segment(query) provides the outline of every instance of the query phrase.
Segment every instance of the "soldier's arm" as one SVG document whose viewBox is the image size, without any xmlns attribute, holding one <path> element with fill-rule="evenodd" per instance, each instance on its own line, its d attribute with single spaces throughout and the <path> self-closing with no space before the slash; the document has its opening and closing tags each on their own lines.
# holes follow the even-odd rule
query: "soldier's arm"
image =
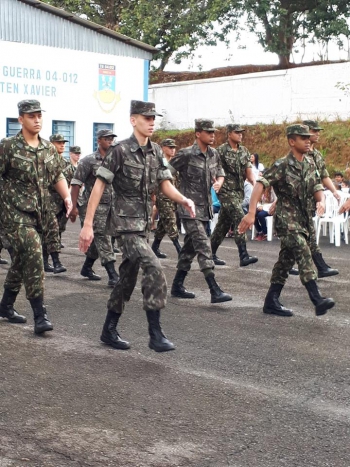
<svg viewBox="0 0 350 467">
<path fill-rule="evenodd" d="M 314 192 L 314 196 L 316 203 L 316 212 L 318 216 L 322 216 L 324 214 L 325 208 L 325 197 L 323 189 L 318 191 Z"/>
<path fill-rule="evenodd" d="M 339 202 L 341 198 L 339 193 L 337 191 L 330 177 L 327 177 L 322 179 L 322 183 L 324 186 L 325 187 L 330 190 L 335 198 L 336 198 Z"/>
<path fill-rule="evenodd" d="M 191 217 L 195 217 L 195 206 L 192 200 L 189 199 L 183 196 L 172 184 L 170 180 L 165 180 L 160 183 L 160 188 L 163 194 L 167 197 L 173 201 L 178 204 L 180 204 L 190 213 Z"/>
<path fill-rule="evenodd" d="M 250 200 L 249 207 L 249 213 L 244 216 L 239 225 L 238 228 L 239 233 L 242 234 L 246 232 L 250 226 L 254 223 L 255 219 L 257 205 L 262 195 L 264 188 L 264 184 L 259 181 L 254 186 Z"/>
<path fill-rule="evenodd" d="M 59 180 L 54 186 L 55 189 L 59 194 L 64 201 L 67 213 L 66 216 L 69 217 L 69 215 L 72 209 L 72 202 L 71 197 L 66 178 Z"/>
<path fill-rule="evenodd" d="M 89 247 L 94 237 L 93 232 L 93 221 L 96 210 L 99 204 L 106 185 L 106 183 L 100 179 L 97 178 L 90 196 L 89 199 L 84 225 L 81 231 L 79 241 L 79 249 L 85 253 Z"/>
<path fill-rule="evenodd" d="M 252 168 L 248 167 L 250 168 L 246 168 L 245 174 L 247 179 L 250 183 L 251 185 L 255 186 L 256 181 Z"/>
</svg>

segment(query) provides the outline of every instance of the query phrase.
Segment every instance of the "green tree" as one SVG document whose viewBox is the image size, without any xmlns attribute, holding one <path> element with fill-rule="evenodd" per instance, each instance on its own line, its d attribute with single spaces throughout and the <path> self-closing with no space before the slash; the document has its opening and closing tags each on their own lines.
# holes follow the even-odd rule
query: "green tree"
<svg viewBox="0 0 350 467">
<path fill-rule="evenodd" d="M 341 46 L 339 35 L 350 36 L 348 21 L 350 14 L 350 5 L 349 1 L 307 0 L 289 1 L 283 0 L 279 1 L 273 0 L 232 0 L 226 3 L 226 11 L 221 14 L 219 21 L 225 34 L 232 30 L 231 23 L 233 18 L 236 23 L 238 18 L 246 17 L 246 28 L 257 35 L 258 39 L 264 50 L 278 54 L 280 67 L 288 67 L 293 48 L 301 40 L 312 42 L 316 40 L 327 42 L 335 38 Z"/>
</svg>

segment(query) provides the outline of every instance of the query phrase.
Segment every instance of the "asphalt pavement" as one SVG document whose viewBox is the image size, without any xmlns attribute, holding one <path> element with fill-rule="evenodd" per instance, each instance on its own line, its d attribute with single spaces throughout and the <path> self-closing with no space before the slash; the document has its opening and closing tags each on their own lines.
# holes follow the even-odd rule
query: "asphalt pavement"
<svg viewBox="0 0 350 467">
<path fill-rule="evenodd" d="M 217 255 L 228 262 L 226 266 L 216 267 L 216 277 L 222 289 L 233 296 L 232 302 L 211 306 L 209 291 L 196 261 L 185 282 L 186 287 L 197 294 L 195 300 L 183 300 L 170 297 L 161 318 L 164 332 L 176 345 L 176 351 L 158 354 L 149 349 L 147 326 L 139 282 L 120 322 L 120 334 L 133 345 L 129 351 L 115 350 L 100 343 L 99 339 L 106 312 L 106 305 L 110 290 L 106 271 L 97 262 L 94 270 L 103 277 L 100 282 L 91 282 L 79 275 L 85 257 L 78 249 L 78 223 L 69 225 L 63 239 L 62 261 L 69 271 L 58 275 L 46 274 L 45 302 L 55 330 L 43 336 L 34 336 L 32 312 L 22 290 L 17 300 L 15 308 L 29 319 L 26 325 L 14 325 L 0 319 L 0 467 L 93 467 L 97 466 L 130 467 L 350 467 L 350 348 L 349 275 L 350 245 L 331 246 L 327 237 L 320 238 L 324 257 L 331 266 L 339 269 L 340 275 L 318 281 L 321 293 L 334 298 L 336 306 L 322 317 L 316 317 L 306 291 L 297 276 L 291 276 L 281 295 L 282 304 L 294 310 L 294 317 L 286 318 L 262 314 L 262 307 L 273 265 L 278 256 L 279 240 L 275 237 L 272 242 L 248 242 L 248 251 L 260 258 L 256 264 L 240 268 L 235 240 L 226 238 Z M 170 287 L 176 266 L 176 252 L 168 238 L 160 246 L 169 257 L 161 261 Z M 4 281 L 9 266 L 0 266 L 0 284 Z M 117 265 L 122 257 L 117 254 Z"/>
</svg>

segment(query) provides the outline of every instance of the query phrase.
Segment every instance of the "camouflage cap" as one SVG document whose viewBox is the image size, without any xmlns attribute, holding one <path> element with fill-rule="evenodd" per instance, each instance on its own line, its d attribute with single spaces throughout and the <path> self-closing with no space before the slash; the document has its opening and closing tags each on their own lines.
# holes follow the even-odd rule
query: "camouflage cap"
<svg viewBox="0 0 350 467">
<path fill-rule="evenodd" d="M 51 143 L 52 142 L 69 142 L 69 140 L 66 140 L 62 134 L 54 134 L 52 135 L 51 135 L 49 139 Z"/>
<path fill-rule="evenodd" d="M 81 149 L 80 146 L 70 146 L 69 148 L 69 152 L 77 154 L 80 154 L 81 153 Z"/>
<path fill-rule="evenodd" d="M 299 124 L 295 124 L 288 126 L 286 129 L 286 135 L 288 136 L 292 135 L 305 136 L 311 136 L 311 134 L 309 132 L 309 128 L 307 125 Z"/>
<path fill-rule="evenodd" d="M 164 116 L 161 114 L 157 113 L 157 112 L 155 108 L 155 104 L 151 102 L 140 101 L 136 100 L 132 100 L 131 102 L 130 109 L 130 115 L 137 114 L 135 115 L 152 116 Z"/>
<path fill-rule="evenodd" d="M 113 133 L 113 131 L 109 129 L 102 129 L 97 132 L 97 138 L 99 139 L 105 137 L 114 136 L 112 137 L 117 137 L 117 135 Z"/>
<path fill-rule="evenodd" d="M 25 113 L 44 112 L 41 108 L 40 102 L 36 100 L 22 100 L 17 104 L 18 108 L 19 114 Z"/>
<path fill-rule="evenodd" d="M 310 130 L 322 130 L 324 129 L 320 127 L 318 122 L 316 121 L 310 120 L 306 120 L 302 122 L 303 124 L 308 126 Z"/>
<path fill-rule="evenodd" d="M 175 148 L 176 147 L 175 140 L 168 138 L 166 139 L 165 139 L 160 142 L 160 146 L 162 147 L 164 146 L 173 148 L 173 147 Z"/>
<path fill-rule="evenodd" d="M 233 131 L 236 132 L 241 132 L 246 131 L 238 124 L 228 124 L 227 123 L 226 128 L 227 133 L 229 133 Z"/>
<path fill-rule="evenodd" d="M 214 126 L 214 121 L 212 120 L 204 119 L 200 118 L 202 119 L 195 119 L 195 131 L 215 131 L 216 129 Z"/>
</svg>

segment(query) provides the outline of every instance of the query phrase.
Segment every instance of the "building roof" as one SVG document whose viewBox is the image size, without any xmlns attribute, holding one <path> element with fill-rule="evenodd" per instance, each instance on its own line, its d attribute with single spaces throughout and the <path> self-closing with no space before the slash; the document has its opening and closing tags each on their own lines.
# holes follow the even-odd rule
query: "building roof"
<svg viewBox="0 0 350 467">
<path fill-rule="evenodd" d="M 37 9 L 47 12 L 71 22 L 92 30 L 98 33 L 112 38 L 116 40 L 124 43 L 138 48 L 153 54 L 157 53 L 159 51 L 156 48 L 140 41 L 136 40 L 90 21 L 84 19 L 78 16 L 59 8 L 57 8 L 41 1 L 37 0 L 17 0 L 23 3 L 27 4 Z"/>
</svg>

